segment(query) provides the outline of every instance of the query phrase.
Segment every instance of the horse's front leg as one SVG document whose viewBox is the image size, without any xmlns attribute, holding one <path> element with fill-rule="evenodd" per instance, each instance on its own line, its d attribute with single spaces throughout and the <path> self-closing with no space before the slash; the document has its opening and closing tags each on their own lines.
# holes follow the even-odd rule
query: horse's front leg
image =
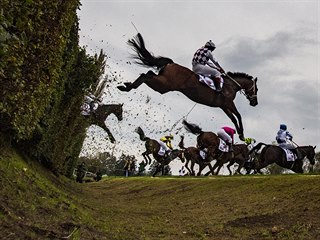
<svg viewBox="0 0 320 240">
<path fill-rule="evenodd" d="M 205 167 L 205 165 L 200 163 L 199 166 L 199 170 L 197 174 L 197 176 L 201 176 L 201 173 Z"/>
<path fill-rule="evenodd" d="M 244 132 L 242 122 L 242 118 L 240 114 L 236 108 L 234 104 L 231 105 L 226 107 L 227 108 L 222 108 L 222 109 L 231 120 L 235 126 L 239 136 L 240 140 L 243 140 L 244 142 Z"/>
<path fill-rule="evenodd" d="M 247 160 L 243 159 L 239 162 L 238 170 L 237 168 L 236 172 L 241 175 L 241 169 L 244 167 L 245 163 L 245 161 Z"/>
<path fill-rule="evenodd" d="M 227 166 L 228 172 L 229 170 L 229 175 L 232 175 L 232 172 L 230 168 L 234 163 L 233 161 L 230 161 Z"/>
<path fill-rule="evenodd" d="M 107 126 L 103 123 L 100 124 L 100 125 L 106 132 L 110 141 L 112 142 L 110 143 L 114 143 L 116 141 L 113 135 Z"/>
<path fill-rule="evenodd" d="M 192 174 L 192 172 L 190 168 L 188 167 L 189 161 L 187 158 L 186 161 L 185 166 L 188 171 L 191 176 Z"/>
</svg>

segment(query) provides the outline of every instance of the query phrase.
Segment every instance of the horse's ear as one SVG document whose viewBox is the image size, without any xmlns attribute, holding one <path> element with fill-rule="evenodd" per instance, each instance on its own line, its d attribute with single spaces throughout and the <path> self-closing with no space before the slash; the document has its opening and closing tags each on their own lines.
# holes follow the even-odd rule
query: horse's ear
<svg viewBox="0 0 320 240">
<path fill-rule="evenodd" d="M 123 103 L 119 105 L 121 105 L 121 107 L 122 107 L 124 103 Z"/>
<path fill-rule="evenodd" d="M 315 149 L 317 147 L 315 146 L 312 148 Z"/>
<path fill-rule="evenodd" d="M 257 82 L 257 77 L 256 78 L 255 76 L 254 81 Z"/>
</svg>

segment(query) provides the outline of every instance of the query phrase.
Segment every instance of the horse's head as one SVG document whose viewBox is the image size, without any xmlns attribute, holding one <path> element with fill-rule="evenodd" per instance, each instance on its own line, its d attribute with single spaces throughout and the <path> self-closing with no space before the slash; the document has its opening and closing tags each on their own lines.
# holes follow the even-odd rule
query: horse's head
<svg viewBox="0 0 320 240">
<path fill-rule="evenodd" d="M 118 121 L 122 121 L 123 119 L 123 104 L 113 104 L 109 105 L 110 107 L 109 112 L 110 110 L 110 114 L 112 113 L 117 117 Z"/>
<path fill-rule="evenodd" d="M 178 157 L 181 161 L 183 163 L 185 162 L 184 151 L 184 150 L 175 149 L 173 150 L 172 151 L 169 156 L 170 156 L 171 160 L 173 160 Z"/>
<path fill-rule="evenodd" d="M 117 107 L 117 108 L 114 114 L 115 114 L 115 115 L 119 121 L 122 121 L 123 119 L 123 103 L 121 104 L 116 105 Z"/>
<path fill-rule="evenodd" d="M 246 97 L 249 101 L 251 106 L 256 106 L 258 104 L 257 95 L 258 88 L 257 87 L 257 78 L 253 78 L 255 79 L 251 79 L 251 83 L 247 84 L 250 85 L 246 88 L 244 90 Z"/>
<path fill-rule="evenodd" d="M 245 73 L 238 72 L 232 73 L 233 72 L 228 72 L 227 75 L 232 81 L 236 83 L 238 87 L 242 90 L 242 92 L 246 97 L 249 101 L 251 106 L 255 106 L 258 104 L 257 95 L 258 90 L 257 85 L 257 78 L 253 78 L 253 77 Z"/>
<path fill-rule="evenodd" d="M 314 165 L 315 163 L 315 150 L 316 146 L 312 147 L 313 146 L 308 146 L 305 151 L 306 156 L 308 159 L 311 165 Z"/>
</svg>

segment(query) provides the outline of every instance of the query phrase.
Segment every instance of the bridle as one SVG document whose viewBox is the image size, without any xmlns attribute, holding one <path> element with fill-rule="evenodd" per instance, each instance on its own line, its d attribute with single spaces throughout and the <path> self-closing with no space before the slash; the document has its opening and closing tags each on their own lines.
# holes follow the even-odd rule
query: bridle
<svg viewBox="0 0 320 240">
<path fill-rule="evenodd" d="M 241 93 L 250 101 L 257 97 L 257 95 L 256 94 L 252 95 L 251 95 L 246 92 L 250 92 L 248 91 L 253 90 L 253 93 L 257 92 L 256 91 L 256 86 L 255 81 L 254 79 L 250 79 L 252 82 L 252 86 L 248 89 L 243 89 L 241 85 L 234 79 L 231 77 L 226 73 L 224 74 L 233 81 L 240 89 L 240 93 Z"/>
</svg>

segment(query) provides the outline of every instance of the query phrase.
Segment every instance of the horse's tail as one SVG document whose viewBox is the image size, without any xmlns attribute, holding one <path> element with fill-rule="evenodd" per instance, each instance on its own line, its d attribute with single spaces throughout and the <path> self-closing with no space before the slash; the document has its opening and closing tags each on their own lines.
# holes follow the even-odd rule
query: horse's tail
<svg viewBox="0 0 320 240">
<path fill-rule="evenodd" d="M 184 145 L 184 136 L 180 136 L 181 138 L 180 143 L 179 141 L 178 147 L 182 149 L 186 149 L 186 147 Z"/>
<path fill-rule="evenodd" d="M 192 133 L 198 135 L 204 132 L 202 130 L 198 125 L 189 123 L 185 120 L 182 121 L 182 122 L 184 125 L 187 131 L 191 132 Z"/>
<path fill-rule="evenodd" d="M 140 60 L 136 62 L 141 65 L 147 65 L 145 66 L 155 67 L 159 69 L 167 65 L 168 64 L 173 63 L 173 60 L 169 58 L 163 57 L 156 57 L 151 54 L 145 47 L 145 44 L 143 39 L 140 33 L 138 33 L 137 36 L 130 40 L 128 40 L 128 44 L 132 47 L 137 54 L 134 58 L 138 60 Z"/>
<path fill-rule="evenodd" d="M 137 127 L 135 130 L 135 132 L 139 134 L 140 140 L 145 141 L 149 139 L 149 138 L 145 136 L 144 132 L 141 127 Z"/>
<path fill-rule="evenodd" d="M 254 152 L 261 150 L 260 149 L 263 145 L 266 146 L 268 145 L 266 144 L 261 142 L 259 143 L 250 150 L 248 154 L 250 155 L 253 151 Z"/>
</svg>

